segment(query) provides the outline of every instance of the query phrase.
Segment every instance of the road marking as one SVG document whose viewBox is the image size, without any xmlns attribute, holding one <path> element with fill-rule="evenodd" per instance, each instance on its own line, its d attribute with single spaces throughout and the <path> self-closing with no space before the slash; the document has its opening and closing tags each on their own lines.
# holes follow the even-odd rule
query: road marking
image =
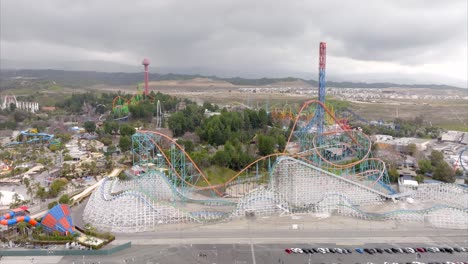
<svg viewBox="0 0 468 264">
<path fill-rule="evenodd" d="M 253 243 L 251 243 L 251 247 L 252 257 L 252 263 L 255 264 L 256 264 L 255 256 L 254 251 Z"/>
</svg>

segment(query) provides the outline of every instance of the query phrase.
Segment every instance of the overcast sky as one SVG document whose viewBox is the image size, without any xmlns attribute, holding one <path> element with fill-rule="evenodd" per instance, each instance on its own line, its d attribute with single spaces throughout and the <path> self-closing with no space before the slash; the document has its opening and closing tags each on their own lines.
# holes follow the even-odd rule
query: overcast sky
<svg viewBox="0 0 468 264">
<path fill-rule="evenodd" d="M 103 0 L 44 0 L 38 1 L 0 0 L 0 51 L 1 59 L 27 61 L 72 61 L 91 60 L 106 61 L 132 65 L 139 65 L 144 57 L 150 58 L 152 69 L 170 69 L 228 76 L 259 77 L 284 77 L 288 76 L 317 79 L 319 41 L 327 41 L 327 75 L 329 80 L 372 81 L 435 83 L 442 83 L 467 87 L 468 0 L 432 1 L 393 0 L 313 1 L 234 0 L 230 1 L 214 0 L 141 0 L 137 1 Z"/>
</svg>

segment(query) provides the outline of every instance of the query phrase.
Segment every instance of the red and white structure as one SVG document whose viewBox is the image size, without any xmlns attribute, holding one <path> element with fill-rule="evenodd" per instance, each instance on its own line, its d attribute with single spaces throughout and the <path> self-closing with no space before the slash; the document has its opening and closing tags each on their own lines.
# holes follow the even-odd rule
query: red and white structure
<svg viewBox="0 0 468 264">
<path fill-rule="evenodd" d="M 142 61 L 142 65 L 144 65 L 144 67 L 145 73 L 144 71 L 145 87 L 144 94 L 147 95 L 149 94 L 149 89 L 148 85 L 149 77 L 149 72 L 148 68 L 150 64 L 150 61 L 146 58 Z"/>
</svg>

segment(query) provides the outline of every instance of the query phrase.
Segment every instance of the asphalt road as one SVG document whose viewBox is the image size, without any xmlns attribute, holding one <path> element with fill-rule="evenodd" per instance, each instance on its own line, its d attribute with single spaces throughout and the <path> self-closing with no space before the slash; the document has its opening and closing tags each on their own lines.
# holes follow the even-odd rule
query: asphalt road
<svg viewBox="0 0 468 264">
<path fill-rule="evenodd" d="M 329 264 L 334 263 L 350 264 L 359 263 L 378 263 L 393 262 L 404 263 L 414 261 L 419 261 L 425 263 L 432 261 L 468 261 L 468 253 L 457 253 L 453 254 L 445 253 L 422 253 L 421 258 L 417 258 L 416 254 L 390 254 L 386 253 L 373 255 L 365 254 L 360 254 L 356 252 L 347 255 L 339 254 L 287 254 L 283 249 L 293 247 L 307 248 L 316 247 L 343 247 L 354 249 L 354 245 L 318 244 L 210 244 L 189 245 L 185 244 L 183 245 L 156 245 L 136 246 L 111 256 L 99 257 L 85 257 L 85 263 L 134 263 L 171 264 L 175 263 L 182 264 L 191 264 L 195 263 L 200 264 L 231 264 L 266 264 L 277 263 L 281 264 L 297 263 L 314 264 L 325 263 Z M 435 244 L 366 244 L 361 246 L 367 247 L 420 246 L 427 246 Z M 83 263 L 83 257 L 78 257 L 66 256 L 61 259 L 60 263 Z M 449 244 L 453 247 L 457 244 Z"/>
</svg>

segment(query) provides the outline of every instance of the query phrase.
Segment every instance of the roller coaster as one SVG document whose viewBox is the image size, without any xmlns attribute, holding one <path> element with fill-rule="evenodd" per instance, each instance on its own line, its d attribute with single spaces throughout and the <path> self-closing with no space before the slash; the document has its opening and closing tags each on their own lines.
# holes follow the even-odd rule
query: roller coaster
<svg viewBox="0 0 468 264">
<path fill-rule="evenodd" d="M 284 112 L 272 111 L 272 117 L 294 122 L 284 150 L 255 160 L 222 184 L 213 184 L 187 153 L 173 138 L 156 131 L 140 131 L 132 136 L 132 148 L 133 164 L 144 168 L 144 173 L 127 181 L 106 178 L 90 197 L 83 214 L 83 220 L 99 229 L 122 233 L 152 231 L 160 224 L 193 223 L 212 223 L 253 216 L 281 216 L 302 213 L 310 214 L 317 213 L 336 214 L 378 221 L 391 220 L 424 222 L 434 227 L 467 229 L 468 225 L 468 190 L 453 184 L 445 185 L 435 184 L 428 186 L 420 185 L 420 189 L 408 189 L 400 193 L 391 188 L 385 162 L 371 156 L 371 142 L 368 136 L 359 131 L 350 130 L 346 123 L 336 118 L 333 110 L 325 106 L 325 63 L 326 43 L 320 42 L 318 100 L 306 101 L 299 110 L 295 111 L 290 107 Z M 427 208 L 391 210 L 384 212 L 365 211 L 364 207 L 378 204 L 381 209 L 387 204 L 408 196 L 413 197 L 424 203 L 431 203 Z M 124 104 L 118 107 L 124 109 Z"/>
<path fill-rule="evenodd" d="M 153 230 L 160 224 L 187 223 L 214 223 L 253 215 L 258 216 L 285 215 L 300 213 L 331 213 L 371 220 L 429 221 L 433 227 L 466 229 L 468 222 L 468 210 L 465 205 L 455 202 L 461 200 L 468 201 L 468 190 L 452 185 L 444 185 L 442 189 L 428 186 L 422 194 L 419 190 L 407 190 L 399 194 L 390 186 L 385 163 L 381 160 L 371 156 L 371 142 L 368 136 L 361 132 L 347 129 L 322 102 L 312 100 L 306 102 L 298 112 L 285 150 L 257 159 L 222 184 L 213 184 L 193 160 L 175 140 L 164 134 L 154 131 L 140 131 L 132 136 L 133 146 L 133 164 L 144 168 L 145 173 L 129 181 L 120 181 L 116 179 L 106 179 L 99 188 L 91 196 L 83 215 L 84 221 L 100 229 L 118 232 L 139 232 Z M 407 210 L 392 210 L 385 212 L 368 212 L 363 209 L 366 205 L 382 204 L 397 200 L 407 196 L 416 197 L 422 202 L 436 203 L 421 209 Z M 323 133 L 317 133 L 317 128 L 312 124 L 304 122 L 302 112 L 315 111 L 319 108 L 335 122 L 333 126 L 328 126 Z M 296 151 L 287 151 L 288 145 L 298 145 Z"/>
</svg>

